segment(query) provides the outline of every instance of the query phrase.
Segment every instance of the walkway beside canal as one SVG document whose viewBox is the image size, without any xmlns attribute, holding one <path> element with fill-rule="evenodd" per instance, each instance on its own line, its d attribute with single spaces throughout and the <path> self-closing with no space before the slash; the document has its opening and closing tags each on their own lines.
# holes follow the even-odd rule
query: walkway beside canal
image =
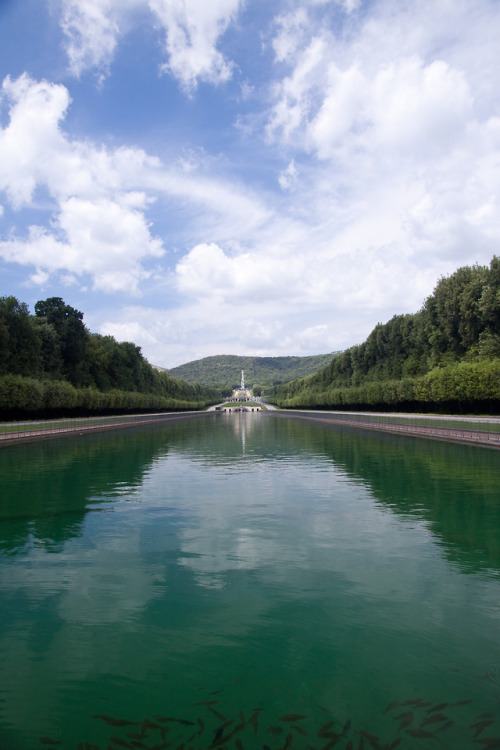
<svg viewBox="0 0 500 750">
<path fill-rule="evenodd" d="M 199 411 L 177 412 L 106 417 L 96 417 L 77 419 L 69 419 L 38 421 L 34 422 L 6 423 L 0 424 L 0 446 L 10 444 L 61 437 L 67 434 L 73 435 L 84 435 L 92 432 L 122 429 L 151 424 L 161 424 L 202 417 L 208 413 Z"/>
<path fill-rule="evenodd" d="M 274 412 L 275 414 L 297 419 L 316 421 L 338 427 L 347 427 L 397 433 L 411 436 L 428 438 L 496 448 L 500 449 L 500 418 L 492 417 L 472 417 L 387 413 L 378 414 L 365 412 L 347 412 L 301 411 L 286 410 Z"/>
</svg>

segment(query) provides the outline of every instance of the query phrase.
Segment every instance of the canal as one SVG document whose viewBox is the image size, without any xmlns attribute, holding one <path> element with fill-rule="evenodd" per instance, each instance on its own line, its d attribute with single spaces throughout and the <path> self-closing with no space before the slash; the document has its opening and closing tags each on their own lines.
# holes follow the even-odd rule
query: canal
<svg viewBox="0 0 500 750">
<path fill-rule="evenodd" d="M 215 414 L 187 421 L 3 447 L 0 451 L 0 742 L 1 750 L 122 748 L 270 750 L 392 748 L 500 748 L 500 455 L 491 449 L 300 421 L 263 413 Z"/>
</svg>

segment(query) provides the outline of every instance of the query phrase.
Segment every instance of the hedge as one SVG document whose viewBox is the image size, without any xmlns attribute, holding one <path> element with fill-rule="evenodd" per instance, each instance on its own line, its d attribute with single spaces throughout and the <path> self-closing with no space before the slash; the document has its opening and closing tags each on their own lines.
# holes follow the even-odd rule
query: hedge
<svg viewBox="0 0 500 750">
<path fill-rule="evenodd" d="M 0 415 L 2 419 L 36 418 L 56 416 L 81 416 L 138 412 L 193 410 L 204 408 L 208 403 L 202 400 L 191 401 L 164 396 L 158 394 L 122 391 L 116 389 L 105 392 L 92 388 L 76 388 L 66 381 L 52 380 L 39 380 L 16 375 L 6 375 L 0 378 Z"/>
<path fill-rule="evenodd" d="M 435 369 L 420 377 L 394 380 L 368 382 L 355 387 L 343 388 L 334 388 L 319 392 L 307 390 L 298 393 L 287 399 L 277 399 L 274 403 L 285 408 L 325 408 L 338 409 L 373 408 L 379 410 L 383 408 L 421 410 L 426 406 L 437 406 L 444 405 L 459 412 L 466 408 L 473 410 L 483 408 L 490 411 L 500 412 L 500 359 L 475 362 L 461 362 L 445 367 Z"/>
</svg>

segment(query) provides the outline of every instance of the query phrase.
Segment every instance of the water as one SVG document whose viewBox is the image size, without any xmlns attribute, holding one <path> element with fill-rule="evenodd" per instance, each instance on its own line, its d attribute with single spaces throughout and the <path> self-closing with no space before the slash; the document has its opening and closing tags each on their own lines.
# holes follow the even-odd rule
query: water
<svg viewBox="0 0 500 750">
<path fill-rule="evenodd" d="M 0 750 L 143 748 L 325 749 L 333 748 L 500 748 L 500 672 L 500 455 L 493 450 L 296 422 L 275 414 L 208 414 L 190 422 L 2 448 L 0 460 Z"/>
</svg>

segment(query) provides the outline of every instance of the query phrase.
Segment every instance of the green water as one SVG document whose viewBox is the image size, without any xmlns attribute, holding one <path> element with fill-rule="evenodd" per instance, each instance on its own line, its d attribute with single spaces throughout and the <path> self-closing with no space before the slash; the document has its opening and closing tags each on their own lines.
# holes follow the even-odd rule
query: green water
<svg viewBox="0 0 500 750">
<path fill-rule="evenodd" d="M 185 423 L 0 448 L 0 750 L 144 748 L 261 750 L 344 748 L 500 748 L 500 454 L 492 450 L 300 422 L 270 414 L 209 414 Z"/>
</svg>

